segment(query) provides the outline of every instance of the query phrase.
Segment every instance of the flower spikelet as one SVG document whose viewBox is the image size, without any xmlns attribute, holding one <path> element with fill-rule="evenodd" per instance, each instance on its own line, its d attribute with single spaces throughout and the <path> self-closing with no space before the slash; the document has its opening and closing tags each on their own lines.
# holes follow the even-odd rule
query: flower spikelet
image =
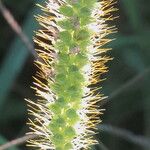
<svg viewBox="0 0 150 150">
<path fill-rule="evenodd" d="M 106 21 L 113 20 L 113 16 L 110 14 L 115 10 L 113 6 L 116 1 L 110 0 L 48 0 L 44 6 L 38 5 L 45 12 L 41 15 L 37 15 L 36 18 L 41 27 L 36 33 L 34 40 L 37 45 L 38 45 L 36 50 L 40 59 L 35 62 L 36 66 L 38 67 L 38 71 L 34 80 L 34 87 L 38 100 L 35 102 L 28 100 L 29 114 L 33 115 L 33 119 L 29 119 L 29 124 L 31 131 L 29 134 L 33 134 L 38 136 L 37 138 L 28 141 L 29 145 L 41 150 L 73 150 L 90 149 L 90 146 L 98 142 L 93 138 L 96 132 L 96 125 L 101 122 L 99 115 L 103 113 L 98 107 L 97 103 L 104 98 L 98 91 L 97 83 L 102 81 L 101 75 L 109 70 L 105 65 L 110 58 L 104 54 L 109 50 L 102 47 L 112 40 L 107 38 L 107 35 L 116 31 L 115 26 L 108 26 Z"/>
</svg>

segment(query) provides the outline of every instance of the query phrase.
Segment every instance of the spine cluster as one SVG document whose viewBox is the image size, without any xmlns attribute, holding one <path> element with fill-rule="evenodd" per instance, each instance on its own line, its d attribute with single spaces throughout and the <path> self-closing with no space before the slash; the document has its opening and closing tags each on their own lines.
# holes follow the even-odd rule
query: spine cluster
<svg viewBox="0 0 150 150">
<path fill-rule="evenodd" d="M 113 8 L 114 0 L 103 0 L 99 1 L 95 0 L 50 0 L 46 2 L 45 6 L 40 6 L 44 13 L 43 15 L 39 15 L 36 17 L 39 23 L 42 27 L 42 29 L 38 30 L 34 39 L 38 46 L 36 50 L 38 53 L 40 60 L 35 62 L 39 70 L 35 78 L 35 86 L 34 88 L 38 97 L 37 103 L 29 100 L 29 113 L 33 115 L 35 119 L 29 119 L 29 122 L 31 133 L 39 136 L 33 140 L 29 140 L 29 145 L 39 148 L 41 150 L 74 150 L 89 149 L 92 144 L 96 144 L 98 142 L 92 137 L 95 133 L 96 126 L 100 121 L 99 116 L 101 112 L 96 104 L 104 98 L 98 91 L 96 84 L 101 81 L 101 75 L 107 71 L 105 64 L 110 58 L 104 55 L 107 50 L 101 47 L 111 40 L 106 38 L 107 35 L 115 31 L 115 27 L 109 27 L 105 22 L 113 19 L 110 13 L 116 9 Z"/>
</svg>

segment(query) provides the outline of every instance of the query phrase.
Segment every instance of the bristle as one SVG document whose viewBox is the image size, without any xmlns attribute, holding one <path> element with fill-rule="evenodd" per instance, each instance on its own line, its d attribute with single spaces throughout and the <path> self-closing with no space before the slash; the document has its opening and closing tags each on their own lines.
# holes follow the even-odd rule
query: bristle
<svg viewBox="0 0 150 150">
<path fill-rule="evenodd" d="M 104 55 L 109 50 L 102 47 L 113 39 L 106 38 L 106 36 L 116 31 L 115 26 L 108 26 L 106 21 L 113 20 L 112 12 L 116 10 L 113 6 L 117 1 L 111 0 L 103 0 L 99 1 L 95 0 L 48 0 L 44 6 L 39 5 L 45 14 L 36 16 L 36 18 L 42 29 L 38 30 L 34 39 L 35 43 L 38 45 L 37 52 L 42 61 L 36 61 L 35 64 L 39 70 L 34 78 L 35 82 L 34 82 L 36 94 L 38 97 L 37 103 L 27 99 L 29 106 L 29 114 L 35 118 L 33 119 L 29 119 L 29 124 L 31 132 L 27 134 L 33 134 L 38 136 L 38 138 L 28 141 L 29 145 L 41 150 L 71 150 L 90 149 L 90 146 L 98 143 L 93 136 L 96 134 L 96 125 L 100 123 L 101 121 L 99 117 L 102 113 L 103 110 L 99 109 L 97 103 L 105 98 L 103 95 L 98 93 L 99 89 L 96 84 L 102 81 L 101 75 L 107 72 L 109 70 L 105 65 L 107 61 L 111 60 L 111 58 Z"/>
</svg>

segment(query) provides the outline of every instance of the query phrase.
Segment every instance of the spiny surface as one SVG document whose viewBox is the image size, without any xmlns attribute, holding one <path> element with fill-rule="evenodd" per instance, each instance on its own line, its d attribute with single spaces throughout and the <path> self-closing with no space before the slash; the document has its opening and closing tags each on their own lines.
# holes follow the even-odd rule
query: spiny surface
<svg viewBox="0 0 150 150">
<path fill-rule="evenodd" d="M 108 27 L 105 22 L 114 18 L 109 14 L 116 9 L 113 8 L 114 0 L 108 0 L 99 1 L 95 0 L 50 0 L 46 3 L 46 7 L 40 6 L 45 13 L 44 15 L 38 15 L 37 19 L 43 28 L 36 33 L 36 37 L 34 40 L 38 45 L 37 51 L 42 61 L 36 61 L 36 65 L 38 66 L 39 70 L 35 79 L 35 89 L 39 100 L 35 103 L 29 100 L 29 113 L 34 116 L 34 120 L 29 120 L 30 127 L 32 131 L 30 134 L 34 134 L 38 135 L 38 138 L 33 140 L 29 140 L 30 145 L 45 150 L 51 149 L 60 150 L 72 150 L 89 149 L 92 144 L 96 144 L 98 142 L 92 137 L 95 133 L 96 126 L 100 121 L 99 116 L 101 112 L 98 108 L 97 103 L 103 99 L 102 95 L 97 93 L 98 88 L 94 85 L 101 81 L 101 74 L 107 72 L 107 68 L 105 64 L 110 58 L 106 56 L 101 57 L 102 53 L 104 53 L 109 49 L 103 49 L 102 46 L 112 40 L 105 38 L 105 36 L 115 31 L 115 27 Z"/>
</svg>

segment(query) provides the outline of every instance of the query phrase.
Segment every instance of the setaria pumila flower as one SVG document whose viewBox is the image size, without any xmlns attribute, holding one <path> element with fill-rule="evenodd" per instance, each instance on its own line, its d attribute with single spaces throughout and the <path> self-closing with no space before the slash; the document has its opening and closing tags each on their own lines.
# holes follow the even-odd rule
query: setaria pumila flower
<svg viewBox="0 0 150 150">
<path fill-rule="evenodd" d="M 112 12 L 115 11 L 113 6 L 116 1 L 110 0 L 100 0 L 102 1 L 94 0 L 48 0 L 43 6 L 39 5 L 44 13 L 41 15 L 37 15 L 36 18 L 41 27 L 36 33 L 34 40 L 38 46 L 36 50 L 40 59 L 35 62 L 38 68 L 37 74 L 35 78 L 34 86 L 38 99 L 36 102 L 29 100 L 29 113 L 34 116 L 33 119 L 29 119 L 29 123 L 31 131 L 29 134 L 33 134 L 39 137 L 35 139 L 29 140 L 29 145 L 41 150 L 75 150 L 90 149 L 90 146 L 97 143 L 94 137 L 96 133 L 96 125 L 100 123 L 101 121 L 99 117 L 102 112 L 99 108 L 98 104 L 104 97 L 99 91 L 98 83 L 102 81 L 102 74 L 108 71 L 108 69 L 105 64 L 110 58 L 105 53 L 110 49 L 102 48 L 105 44 L 111 41 L 107 36 L 108 35 L 116 30 L 114 26 L 108 26 L 106 21 L 113 20 Z"/>
</svg>

